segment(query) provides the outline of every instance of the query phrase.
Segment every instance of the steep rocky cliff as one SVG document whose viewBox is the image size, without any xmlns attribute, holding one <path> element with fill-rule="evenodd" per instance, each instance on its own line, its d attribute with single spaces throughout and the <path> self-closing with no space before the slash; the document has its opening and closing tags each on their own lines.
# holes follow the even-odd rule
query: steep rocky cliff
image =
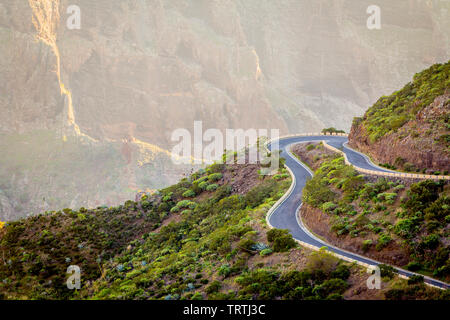
<svg viewBox="0 0 450 320">
<path fill-rule="evenodd" d="M 349 137 L 349 145 L 370 155 L 378 162 L 390 168 L 432 173 L 438 170 L 440 174 L 448 174 L 450 168 L 450 61 L 442 65 L 436 65 L 416 75 L 413 81 L 400 90 L 387 97 L 383 97 L 372 107 L 368 110 L 364 117 L 355 119 Z"/>
<path fill-rule="evenodd" d="M 368 30 L 366 25 L 368 1 L 294 1 L 290 0 L 278 1 L 130 1 L 44 0 L 16 1 L 8 0 L 0 4 L 0 27 L 4 49 L 1 53 L 2 90 L 1 113 L 1 131 L 26 130 L 61 124 L 57 116 L 63 113 L 93 138 L 119 139 L 130 134 L 148 142 L 162 146 L 169 144 L 171 131 L 178 127 L 191 128 L 194 120 L 202 119 L 207 127 L 223 128 L 276 127 L 284 131 L 308 131 L 324 126 L 349 128 L 349 121 L 382 94 L 394 90 L 426 65 L 447 60 L 450 50 L 447 31 L 450 26 L 449 4 L 444 1 L 412 1 L 397 3 L 381 1 L 382 30 Z M 67 29 L 67 7 L 74 4 L 81 8 L 81 30 Z M 67 95 L 61 95 L 61 83 L 71 94 L 73 110 L 63 110 L 63 100 L 68 100 Z"/>
<path fill-rule="evenodd" d="M 179 128 L 192 129 L 194 120 L 202 120 L 205 128 L 279 128 L 282 132 L 311 132 L 323 127 L 348 128 L 352 117 L 359 114 L 380 95 L 396 88 L 413 74 L 427 65 L 447 59 L 450 51 L 448 36 L 450 3 L 443 1 L 378 1 L 382 11 L 382 30 L 367 30 L 367 8 L 373 1 L 245 0 L 146 1 L 72 0 L 5 0 L 0 3 L 0 129 L 2 142 L 16 151 L 5 150 L 0 186 L 18 216 L 42 210 L 47 207 L 43 198 L 62 197 L 64 203 L 75 206 L 96 203 L 116 204 L 140 188 L 157 188 L 175 181 L 187 168 L 171 167 L 166 150 L 171 148 L 170 136 L 173 130 Z M 118 153 L 124 164 L 104 167 L 106 176 L 120 175 L 116 185 L 107 186 L 97 170 L 91 180 L 86 175 L 96 165 L 78 153 L 79 144 L 85 145 L 94 160 L 106 148 Z M 30 153 L 31 136 L 40 136 L 40 129 L 57 138 L 44 142 L 44 150 L 54 150 L 50 158 L 68 165 L 52 170 L 41 161 L 50 154 L 38 149 Z M 68 5 L 78 5 L 81 10 L 81 29 L 71 30 L 66 26 Z M 78 154 L 80 171 L 72 171 L 70 151 Z M 83 180 L 94 181 L 95 196 L 87 192 Z M 29 163 L 20 167 L 14 166 L 15 157 L 28 159 Z M 56 146 L 62 141 L 69 141 L 63 151 Z M 69 190 L 63 180 L 74 186 Z M 23 144 L 15 145 L 18 138 Z"/>
</svg>

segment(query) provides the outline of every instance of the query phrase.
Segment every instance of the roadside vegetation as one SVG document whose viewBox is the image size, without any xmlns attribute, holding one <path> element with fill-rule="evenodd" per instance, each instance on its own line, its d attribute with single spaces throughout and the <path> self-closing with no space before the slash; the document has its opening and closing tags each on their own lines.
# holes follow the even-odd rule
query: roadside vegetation
<svg viewBox="0 0 450 320">
<path fill-rule="evenodd" d="M 374 251 L 385 251 L 387 255 L 394 247 L 403 251 L 407 258 L 406 264 L 401 266 L 413 271 L 422 273 L 448 282 L 450 278 L 450 262 L 449 258 L 450 248 L 448 240 L 450 227 L 450 208 L 449 185 L 442 181 L 438 182 L 427 180 L 414 183 L 406 183 L 400 180 L 387 180 L 383 178 L 366 177 L 360 174 L 350 166 L 345 165 L 343 156 L 320 151 L 324 146 L 311 144 L 304 147 L 301 157 L 316 169 L 314 177 L 306 183 L 303 193 L 303 199 L 306 204 L 321 211 L 330 218 L 330 231 L 339 237 L 353 239 L 348 241 L 356 244 L 361 251 L 369 255 Z M 315 152 L 314 156 L 307 155 Z"/>
</svg>

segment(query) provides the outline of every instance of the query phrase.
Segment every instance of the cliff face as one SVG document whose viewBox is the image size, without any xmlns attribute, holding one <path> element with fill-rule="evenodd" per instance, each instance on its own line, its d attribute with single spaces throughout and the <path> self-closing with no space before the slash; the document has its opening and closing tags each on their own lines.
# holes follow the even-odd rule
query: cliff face
<svg viewBox="0 0 450 320">
<path fill-rule="evenodd" d="M 330 4 L 325 1 L 220 1 L 110 1 L 22 0 L 4 2 L 0 5 L 2 42 L 6 50 L 2 50 L 2 76 L 1 131 L 29 130 L 34 122 L 38 127 L 55 125 L 56 118 L 64 111 L 60 85 L 55 77 L 59 61 L 61 82 L 72 95 L 74 119 L 83 131 L 95 138 L 119 138 L 131 134 L 148 142 L 163 146 L 169 144 L 170 132 L 178 127 L 191 128 L 193 120 L 203 119 L 205 126 L 221 128 L 277 127 L 283 131 L 304 132 L 323 126 L 350 127 L 346 124 L 382 94 L 393 90 L 409 79 L 412 74 L 432 63 L 447 60 L 450 50 L 447 31 L 450 24 L 448 3 L 415 0 L 396 5 L 389 1 L 381 1 L 382 15 L 382 30 L 370 31 L 366 26 L 368 1 L 340 1 Z M 66 27 L 66 7 L 74 4 L 81 8 L 81 30 L 71 30 Z"/>
<path fill-rule="evenodd" d="M 170 134 L 177 128 L 192 129 L 194 120 L 202 120 L 205 128 L 279 128 L 281 133 L 316 131 L 324 126 L 346 128 L 352 117 L 359 114 L 380 95 L 397 87 L 418 70 L 429 64 L 447 59 L 450 51 L 447 31 L 450 27 L 449 3 L 416 0 L 397 4 L 384 0 L 379 3 L 382 8 L 382 30 L 371 31 L 366 28 L 366 10 L 371 1 L 323 1 L 293 0 L 275 1 L 266 0 L 186 1 L 30 0 L 5 0 L 0 5 L 0 74 L 0 131 L 5 144 L 14 143 L 13 134 L 32 135 L 37 130 L 46 130 L 62 137 L 71 136 L 88 145 L 94 155 L 102 148 L 122 150 L 122 142 L 128 140 L 133 153 L 131 165 L 125 155 L 127 165 L 107 168 L 110 175 L 120 174 L 124 182 L 115 188 L 119 190 L 161 186 L 174 181 L 187 168 L 174 168 L 168 164 L 166 150 L 171 149 Z M 25 175 L 48 177 L 52 175 L 45 167 L 34 168 L 26 167 L 14 171 L 21 179 L 13 179 L 9 173 L 13 168 L 4 168 L 7 173 L 1 180 L 0 188 L 11 197 Z M 39 186 L 30 177 L 26 188 L 37 189 L 29 197 L 41 204 L 44 194 L 50 195 L 64 187 L 55 181 Z M 81 30 L 71 30 L 66 27 L 68 5 L 78 5 L 81 10 Z M 114 193 L 99 180 L 99 187 L 113 198 L 130 196 L 131 191 Z M 89 195 L 78 192 L 68 201 L 76 206 Z M 21 156 L 31 159 L 44 158 L 46 154 L 31 154 L 25 146 Z M 44 208 L 35 204 L 18 211 L 20 216 L 31 210 Z M 67 152 L 60 152 L 55 159 L 65 161 L 69 159 Z M 12 153 L 6 153 L 9 162 L 13 162 Z M 92 163 L 86 162 L 87 172 Z M 21 203 L 15 197 L 12 203 Z"/>
<path fill-rule="evenodd" d="M 436 65 L 416 75 L 413 81 L 402 89 L 387 97 L 383 97 L 371 108 L 367 111 L 363 118 L 356 118 L 352 127 L 349 137 L 349 145 L 372 156 L 377 162 L 408 171 L 418 171 L 430 173 L 436 171 L 446 174 L 450 171 L 450 153 L 449 149 L 450 135 L 450 62 L 443 65 Z"/>
</svg>

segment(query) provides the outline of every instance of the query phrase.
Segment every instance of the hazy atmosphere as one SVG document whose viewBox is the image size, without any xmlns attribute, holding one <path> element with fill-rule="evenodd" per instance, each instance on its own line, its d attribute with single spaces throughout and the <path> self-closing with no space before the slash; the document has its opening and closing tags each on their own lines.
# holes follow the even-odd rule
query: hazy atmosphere
<svg viewBox="0 0 450 320">
<path fill-rule="evenodd" d="M 49 210 L 116 205 L 134 197 L 140 191 L 151 191 L 174 183 L 190 170 L 189 166 L 174 165 L 170 159 L 172 132 L 180 127 L 192 130 L 194 121 L 202 121 L 204 129 L 280 129 L 280 134 L 318 132 L 325 127 L 335 127 L 349 132 L 354 116 L 361 116 L 381 96 L 390 94 L 410 81 L 414 74 L 438 62 L 446 62 L 450 54 L 450 0 L 380 0 L 375 3 L 382 8 L 381 29 L 369 29 L 367 9 L 374 1 L 324 0 L 120 0 L 0 0 L 0 193 L 0 220 L 7 221 Z M 74 11 L 68 10 L 73 4 L 80 8 L 79 21 L 73 19 Z"/>
</svg>

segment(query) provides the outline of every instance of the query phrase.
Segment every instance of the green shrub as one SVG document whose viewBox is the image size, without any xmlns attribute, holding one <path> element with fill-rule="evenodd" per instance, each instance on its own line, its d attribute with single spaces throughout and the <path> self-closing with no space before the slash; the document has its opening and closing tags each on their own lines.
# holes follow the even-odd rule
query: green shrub
<svg viewBox="0 0 450 320">
<path fill-rule="evenodd" d="M 205 290 L 207 294 L 217 293 L 221 288 L 222 287 L 222 283 L 218 281 L 213 281 Z"/>
<path fill-rule="evenodd" d="M 417 220 L 413 219 L 404 219 L 397 221 L 397 222 L 394 227 L 394 230 L 396 234 L 404 238 L 412 238 L 418 231 L 418 229 Z"/>
<path fill-rule="evenodd" d="M 200 178 L 194 181 L 193 180 L 193 184 L 199 184 L 206 181 L 207 179 L 208 181 L 208 176 L 204 176 Z"/>
<path fill-rule="evenodd" d="M 351 176 L 347 178 L 346 178 L 342 184 L 342 190 L 347 193 L 354 192 L 360 190 L 364 184 L 364 178 L 361 176 Z"/>
<path fill-rule="evenodd" d="M 397 194 L 395 193 L 381 193 L 377 195 L 377 198 L 380 200 L 385 201 L 390 204 L 393 204 L 397 196 Z"/>
<path fill-rule="evenodd" d="M 241 294 L 258 295 L 260 299 L 273 299 L 278 296 L 282 294 L 281 288 L 279 280 L 279 273 L 273 271 L 262 269 L 258 269 L 253 271 L 245 273 L 235 279 L 236 283 L 242 287 Z"/>
<path fill-rule="evenodd" d="M 289 233 L 290 232 L 286 229 L 277 229 L 276 228 L 269 230 L 266 234 L 266 235 L 268 242 L 272 243 L 274 242 L 276 238 L 280 237 Z"/>
<path fill-rule="evenodd" d="M 396 273 L 398 273 L 396 269 L 389 265 L 383 264 L 378 265 L 378 266 L 380 269 L 380 273 L 381 277 L 386 277 L 390 279 L 392 279 Z"/>
<path fill-rule="evenodd" d="M 424 282 L 424 277 L 420 275 L 414 275 L 410 277 L 409 276 L 408 282 L 407 280 L 408 284 L 408 285 L 419 284 Z"/>
<path fill-rule="evenodd" d="M 171 192 L 167 193 L 167 194 L 163 196 L 162 201 L 165 202 L 170 202 L 168 201 L 172 200 L 172 198 L 173 192 Z"/>
<path fill-rule="evenodd" d="M 210 184 L 212 185 L 208 185 L 206 188 L 206 191 L 210 191 L 209 192 L 217 190 L 218 186 L 217 184 Z"/>
<path fill-rule="evenodd" d="M 221 173 L 213 173 L 208 176 L 208 181 L 212 182 L 219 181 L 221 178 L 222 180 L 223 174 Z"/>
<path fill-rule="evenodd" d="M 206 190 L 209 185 L 206 181 L 204 181 L 200 183 L 199 182 L 198 187 L 202 190 Z"/>
<path fill-rule="evenodd" d="M 273 251 L 278 252 L 283 252 L 287 251 L 292 248 L 296 247 L 296 243 L 292 236 L 289 232 L 288 230 L 274 229 L 272 229 L 267 232 L 267 238 L 268 242 L 273 243 Z"/>
<path fill-rule="evenodd" d="M 271 179 L 267 179 L 269 180 L 266 180 L 261 184 L 255 187 L 251 190 L 245 195 L 245 201 L 247 205 L 251 208 L 254 208 L 263 203 L 264 200 L 272 196 L 273 194 L 276 190 L 276 186 L 277 182 Z"/>
<path fill-rule="evenodd" d="M 331 273 L 331 277 L 334 278 L 343 279 L 341 280 L 346 280 L 349 278 L 350 274 L 350 269 L 347 265 L 343 264 L 339 264 L 335 270 Z"/>
<path fill-rule="evenodd" d="M 224 277 L 224 278 L 228 277 L 231 273 L 231 269 L 229 264 L 225 264 L 223 265 L 219 268 L 218 273 L 219 275 Z"/>
<path fill-rule="evenodd" d="M 199 292 L 197 292 L 192 296 L 191 300 L 203 300 L 203 295 Z"/>
<path fill-rule="evenodd" d="M 419 245 L 419 247 L 427 249 L 436 249 L 439 245 L 440 242 L 439 235 L 435 234 L 430 234 L 432 235 L 425 236 L 422 240 Z"/>
<path fill-rule="evenodd" d="M 411 163 L 407 162 L 406 162 L 403 167 L 406 172 L 413 172 L 417 171 L 417 169 L 415 165 Z"/>
<path fill-rule="evenodd" d="M 369 250 L 373 243 L 371 239 L 366 239 L 368 240 L 364 240 L 362 245 L 362 249 L 365 253 L 366 252 Z"/>
<path fill-rule="evenodd" d="M 413 271 L 417 271 L 422 269 L 423 268 L 420 262 L 414 261 L 413 261 L 409 263 L 408 264 L 406 267 L 408 270 Z"/>
<path fill-rule="evenodd" d="M 175 213 L 173 212 L 177 213 L 175 212 L 180 212 L 180 207 L 175 206 L 175 208 L 174 206 L 171 210 L 170 208 L 170 212 Z"/>
<path fill-rule="evenodd" d="M 439 190 L 441 190 L 442 186 L 441 184 L 430 180 L 426 180 L 421 182 L 413 184 L 408 192 L 408 197 L 405 203 L 405 208 L 413 212 L 421 211 L 429 206 L 433 202 L 437 200 L 439 196 Z"/>
<path fill-rule="evenodd" d="M 239 241 L 238 246 L 240 249 L 246 252 L 253 251 L 253 247 L 256 243 L 256 242 L 250 239 L 243 239 Z"/>
<path fill-rule="evenodd" d="M 188 208 L 192 203 L 191 201 L 187 200 L 181 200 L 183 201 L 179 201 L 176 206 L 177 207 L 181 209 L 182 208 Z"/>
<path fill-rule="evenodd" d="M 442 222 L 446 221 L 446 217 L 450 214 L 450 198 L 446 195 L 442 195 L 428 207 L 424 210 L 426 220 L 430 220 L 435 219 L 441 222 Z"/>
<path fill-rule="evenodd" d="M 312 179 L 308 180 L 303 190 L 303 201 L 308 204 L 312 205 L 314 207 L 318 208 L 325 203 L 333 201 L 337 196 L 328 186 L 323 184 L 318 175 L 315 175 Z"/>
<path fill-rule="evenodd" d="M 377 242 L 376 249 L 379 251 L 386 247 L 389 243 L 391 240 L 390 236 L 386 234 L 382 233 L 379 237 Z"/>
<path fill-rule="evenodd" d="M 322 210 L 326 212 L 330 212 L 334 210 L 337 206 L 334 202 L 327 202 L 322 205 Z"/>
<path fill-rule="evenodd" d="M 206 172 L 210 174 L 223 172 L 225 168 L 225 165 L 220 163 L 215 163 L 211 165 L 206 169 Z"/>
<path fill-rule="evenodd" d="M 195 197 L 196 194 L 195 193 L 193 190 L 190 189 L 186 191 L 182 194 L 183 197 L 188 198 Z"/>
<path fill-rule="evenodd" d="M 292 248 L 296 247 L 297 244 L 290 234 L 282 237 L 276 238 L 273 244 L 273 250 L 276 252 L 283 252 L 287 251 Z"/>
<path fill-rule="evenodd" d="M 319 298 L 323 299 L 331 295 L 332 294 L 342 294 L 348 289 L 349 285 L 347 282 L 341 279 L 331 279 L 325 281 L 320 285 L 316 286 L 313 290 L 313 294 L 317 295 Z"/>
<path fill-rule="evenodd" d="M 260 251 L 260 255 L 263 256 L 267 256 L 271 254 L 272 254 L 273 250 L 272 252 L 272 249 L 268 248 L 266 249 L 264 249 Z"/>
</svg>

